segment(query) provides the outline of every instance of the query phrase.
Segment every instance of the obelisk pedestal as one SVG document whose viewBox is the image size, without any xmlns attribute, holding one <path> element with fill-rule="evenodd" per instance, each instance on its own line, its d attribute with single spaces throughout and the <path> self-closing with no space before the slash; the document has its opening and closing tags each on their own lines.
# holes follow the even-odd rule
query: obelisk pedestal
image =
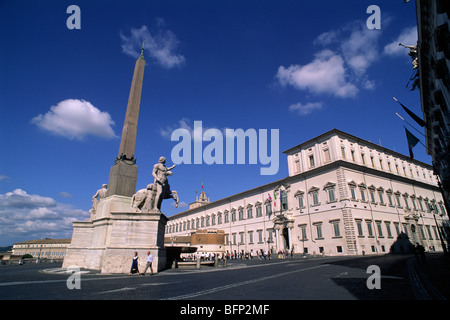
<svg viewBox="0 0 450 320">
<path fill-rule="evenodd" d="M 99 204 L 94 219 L 90 221 L 73 222 L 74 229 L 71 243 L 67 251 L 63 264 L 63 268 L 74 266 L 86 269 L 98 270 L 102 273 L 114 274 L 130 272 L 132 259 L 136 250 L 139 255 L 139 271 L 143 273 L 146 263 L 147 250 L 153 254 L 153 271 L 156 273 L 166 268 L 166 253 L 164 245 L 165 226 L 168 220 L 166 216 L 160 212 L 138 213 L 130 212 L 130 197 L 113 195 L 103 200 Z"/>
</svg>

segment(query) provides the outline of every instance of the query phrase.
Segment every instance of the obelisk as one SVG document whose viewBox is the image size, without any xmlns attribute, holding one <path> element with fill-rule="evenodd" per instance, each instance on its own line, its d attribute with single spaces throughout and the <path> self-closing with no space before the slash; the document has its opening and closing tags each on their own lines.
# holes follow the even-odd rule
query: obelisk
<svg viewBox="0 0 450 320">
<path fill-rule="evenodd" d="M 115 160 L 115 164 L 111 167 L 108 188 L 107 196 L 117 195 L 130 197 L 135 193 L 137 180 L 138 168 L 136 164 L 135 151 L 135 147 L 139 112 L 145 62 L 143 53 L 145 41 L 141 49 L 141 53 L 136 62 L 130 91 L 120 144 L 119 153 Z"/>
</svg>

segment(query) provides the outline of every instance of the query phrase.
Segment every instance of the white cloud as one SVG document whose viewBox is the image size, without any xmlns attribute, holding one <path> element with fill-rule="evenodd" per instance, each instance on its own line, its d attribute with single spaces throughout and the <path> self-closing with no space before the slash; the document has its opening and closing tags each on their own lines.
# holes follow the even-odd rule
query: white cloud
<svg viewBox="0 0 450 320">
<path fill-rule="evenodd" d="M 10 192 L 0 195 L 0 207 L 30 208 L 37 207 L 53 207 L 56 205 L 56 201 L 53 199 L 48 197 L 44 197 L 37 195 L 30 195 L 25 191 L 21 189 L 15 189 L 14 191 Z"/>
<path fill-rule="evenodd" d="M 395 40 L 384 47 L 383 53 L 391 56 L 400 55 L 407 55 L 409 52 L 409 50 L 399 45 L 400 42 L 404 45 L 416 45 L 418 40 L 417 31 L 417 26 L 407 28 L 403 29 L 399 35 Z"/>
<path fill-rule="evenodd" d="M 315 55 L 315 59 L 307 65 L 292 65 L 287 68 L 280 66 L 276 75 L 276 77 L 281 85 L 285 86 L 289 85 L 301 90 L 308 90 L 316 94 L 331 94 L 342 98 L 355 96 L 358 92 L 358 88 L 353 84 L 347 81 L 346 71 L 343 58 L 330 50 L 323 50 Z"/>
<path fill-rule="evenodd" d="M 48 237 L 59 238 L 70 238 L 73 230 L 72 221 L 83 221 L 88 219 L 90 214 L 83 210 L 75 208 L 71 205 L 56 202 L 53 198 L 37 195 L 32 195 L 21 189 L 17 189 L 0 195 L 0 234 L 2 241 L 1 245 L 8 245 L 15 242 Z"/>
<path fill-rule="evenodd" d="M 345 60 L 351 70 L 359 76 L 365 74 L 367 70 L 379 57 L 378 40 L 381 34 L 381 30 L 375 30 L 369 29 L 365 26 L 360 26 L 353 29 L 348 37 L 342 41 L 340 49 Z"/>
<path fill-rule="evenodd" d="M 5 175 L 0 175 L 0 181 L 5 181 L 10 180 L 10 177 Z"/>
<path fill-rule="evenodd" d="M 148 55 L 160 65 L 166 68 L 172 68 L 182 65 L 185 61 L 185 57 L 176 52 L 180 42 L 176 36 L 172 31 L 165 29 L 165 25 L 163 19 L 159 18 L 157 22 L 156 32 L 150 32 L 147 26 L 144 25 L 139 28 L 131 28 L 129 36 L 120 33 L 120 37 L 122 41 L 122 52 L 134 58 L 138 58 L 143 41 L 145 41 L 144 51 L 144 55 Z"/>
<path fill-rule="evenodd" d="M 327 94 L 341 98 L 353 98 L 362 90 L 373 90 L 377 85 L 376 81 L 369 79 L 368 70 L 379 58 L 380 52 L 378 44 L 381 34 L 381 30 L 369 30 L 366 26 L 365 21 L 356 21 L 339 28 L 320 34 L 314 41 L 314 45 L 321 48 L 315 53 L 313 61 L 303 65 L 295 64 L 288 67 L 279 66 L 276 76 L 277 83 L 284 87 L 288 86 L 317 95 Z M 297 103 L 289 106 L 289 110 L 296 112 L 302 116 L 324 107 L 321 102 L 307 104 Z"/>
<path fill-rule="evenodd" d="M 190 125 L 190 120 L 186 118 L 181 118 L 183 119 L 179 120 L 177 125 L 170 125 L 165 127 L 167 128 L 160 128 L 159 131 L 160 135 L 165 138 L 170 139 L 173 131 L 180 128 L 188 130 L 192 137 L 193 135 L 193 128 L 191 124 Z"/>
<path fill-rule="evenodd" d="M 184 129 L 188 131 L 192 139 L 198 141 L 202 141 L 204 133 L 209 129 L 215 129 L 217 128 L 213 128 L 205 127 L 202 122 L 201 130 L 194 130 L 194 125 L 190 119 L 186 118 L 181 118 L 183 119 L 179 120 L 177 124 L 167 126 L 164 128 L 160 128 L 158 131 L 160 135 L 164 138 L 171 139 L 172 132 L 177 129 Z M 224 136 L 225 134 L 226 128 L 222 129 L 223 130 L 217 129 L 221 131 Z"/>
<path fill-rule="evenodd" d="M 112 128 L 114 122 L 108 112 L 101 111 L 86 100 L 70 99 L 60 101 L 56 106 L 52 106 L 46 114 L 41 114 L 33 118 L 31 122 L 39 127 L 56 135 L 62 136 L 71 139 L 83 140 L 87 136 L 91 135 L 107 139 L 117 137 Z"/>
<path fill-rule="evenodd" d="M 338 37 L 338 32 L 334 30 L 331 31 L 322 33 L 314 40 L 314 44 L 326 46 L 336 42 Z"/>
<path fill-rule="evenodd" d="M 69 193 L 65 192 L 60 192 L 59 195 L 60 196 L 64 198 L 70 198 L 74 197 Z"/>
<path fill-rule="evenodd" d="M 318 110 L 322 108 L 322 103 L 320 102 L 316 102 L 314 103 L 308 103 L 304 104 L 300 103 L 293 104 L 289 106 L 289 110 L 295 112 L 296 112 L 300 115 L 306 115 L 311 113 L 316 110 Z"/>
</svg>

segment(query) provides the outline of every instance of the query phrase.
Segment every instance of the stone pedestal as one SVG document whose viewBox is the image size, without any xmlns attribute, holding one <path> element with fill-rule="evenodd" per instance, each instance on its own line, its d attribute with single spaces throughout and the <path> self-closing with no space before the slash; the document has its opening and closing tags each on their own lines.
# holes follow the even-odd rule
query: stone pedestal
<svg viewBox="0 0 450 320">
<path fill-rule="evenodd" d="M 166 267 L 166 255 L 164 243 L 165 226 L 168 220 L 166 216 L 160 212 L 140 213 L 130 212 L 131 197 L 127 197 L 114 195 L 102 200 L 97 207 L 97 212 L 91 221 L 73 223 L 74 230 L 71 243 L 67 251 L 62 267 L 77 266 L 81 268 L 99 270 L 103 273 L 130 273 L 132 259 L 136 250 L 139 255 L 139 272 L 143 271 L 146 265 L 147 251 L 151 252 L 153 256 L 153 271 L 156 273 Z"/>
<path fill-rule="evenodd" d="M 125 161 L 116 161 L 116 163 L 111 167 L 110 172 L 107 195 L 110 196 L 115 195 L 119 195 L 123 196 L 130 197 L 135 193 L 137 180 L 138 171 L 138 167 L 134 163 L 130 164 Z"/>
</svg>

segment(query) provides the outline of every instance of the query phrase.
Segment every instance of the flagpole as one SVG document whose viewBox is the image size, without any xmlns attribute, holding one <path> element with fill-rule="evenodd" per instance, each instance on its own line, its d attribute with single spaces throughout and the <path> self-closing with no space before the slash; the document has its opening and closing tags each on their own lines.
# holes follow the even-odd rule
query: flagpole
<svg viewBox="0 0 450 320">
<path fill-rule="evenodd" d="M 399 118 L 405 122 L 411 127 L 423 136 L 426 137 L 425 135 L 409 123 L 402 117 L 397 113 L 396 114 Z"/>
</svg>

